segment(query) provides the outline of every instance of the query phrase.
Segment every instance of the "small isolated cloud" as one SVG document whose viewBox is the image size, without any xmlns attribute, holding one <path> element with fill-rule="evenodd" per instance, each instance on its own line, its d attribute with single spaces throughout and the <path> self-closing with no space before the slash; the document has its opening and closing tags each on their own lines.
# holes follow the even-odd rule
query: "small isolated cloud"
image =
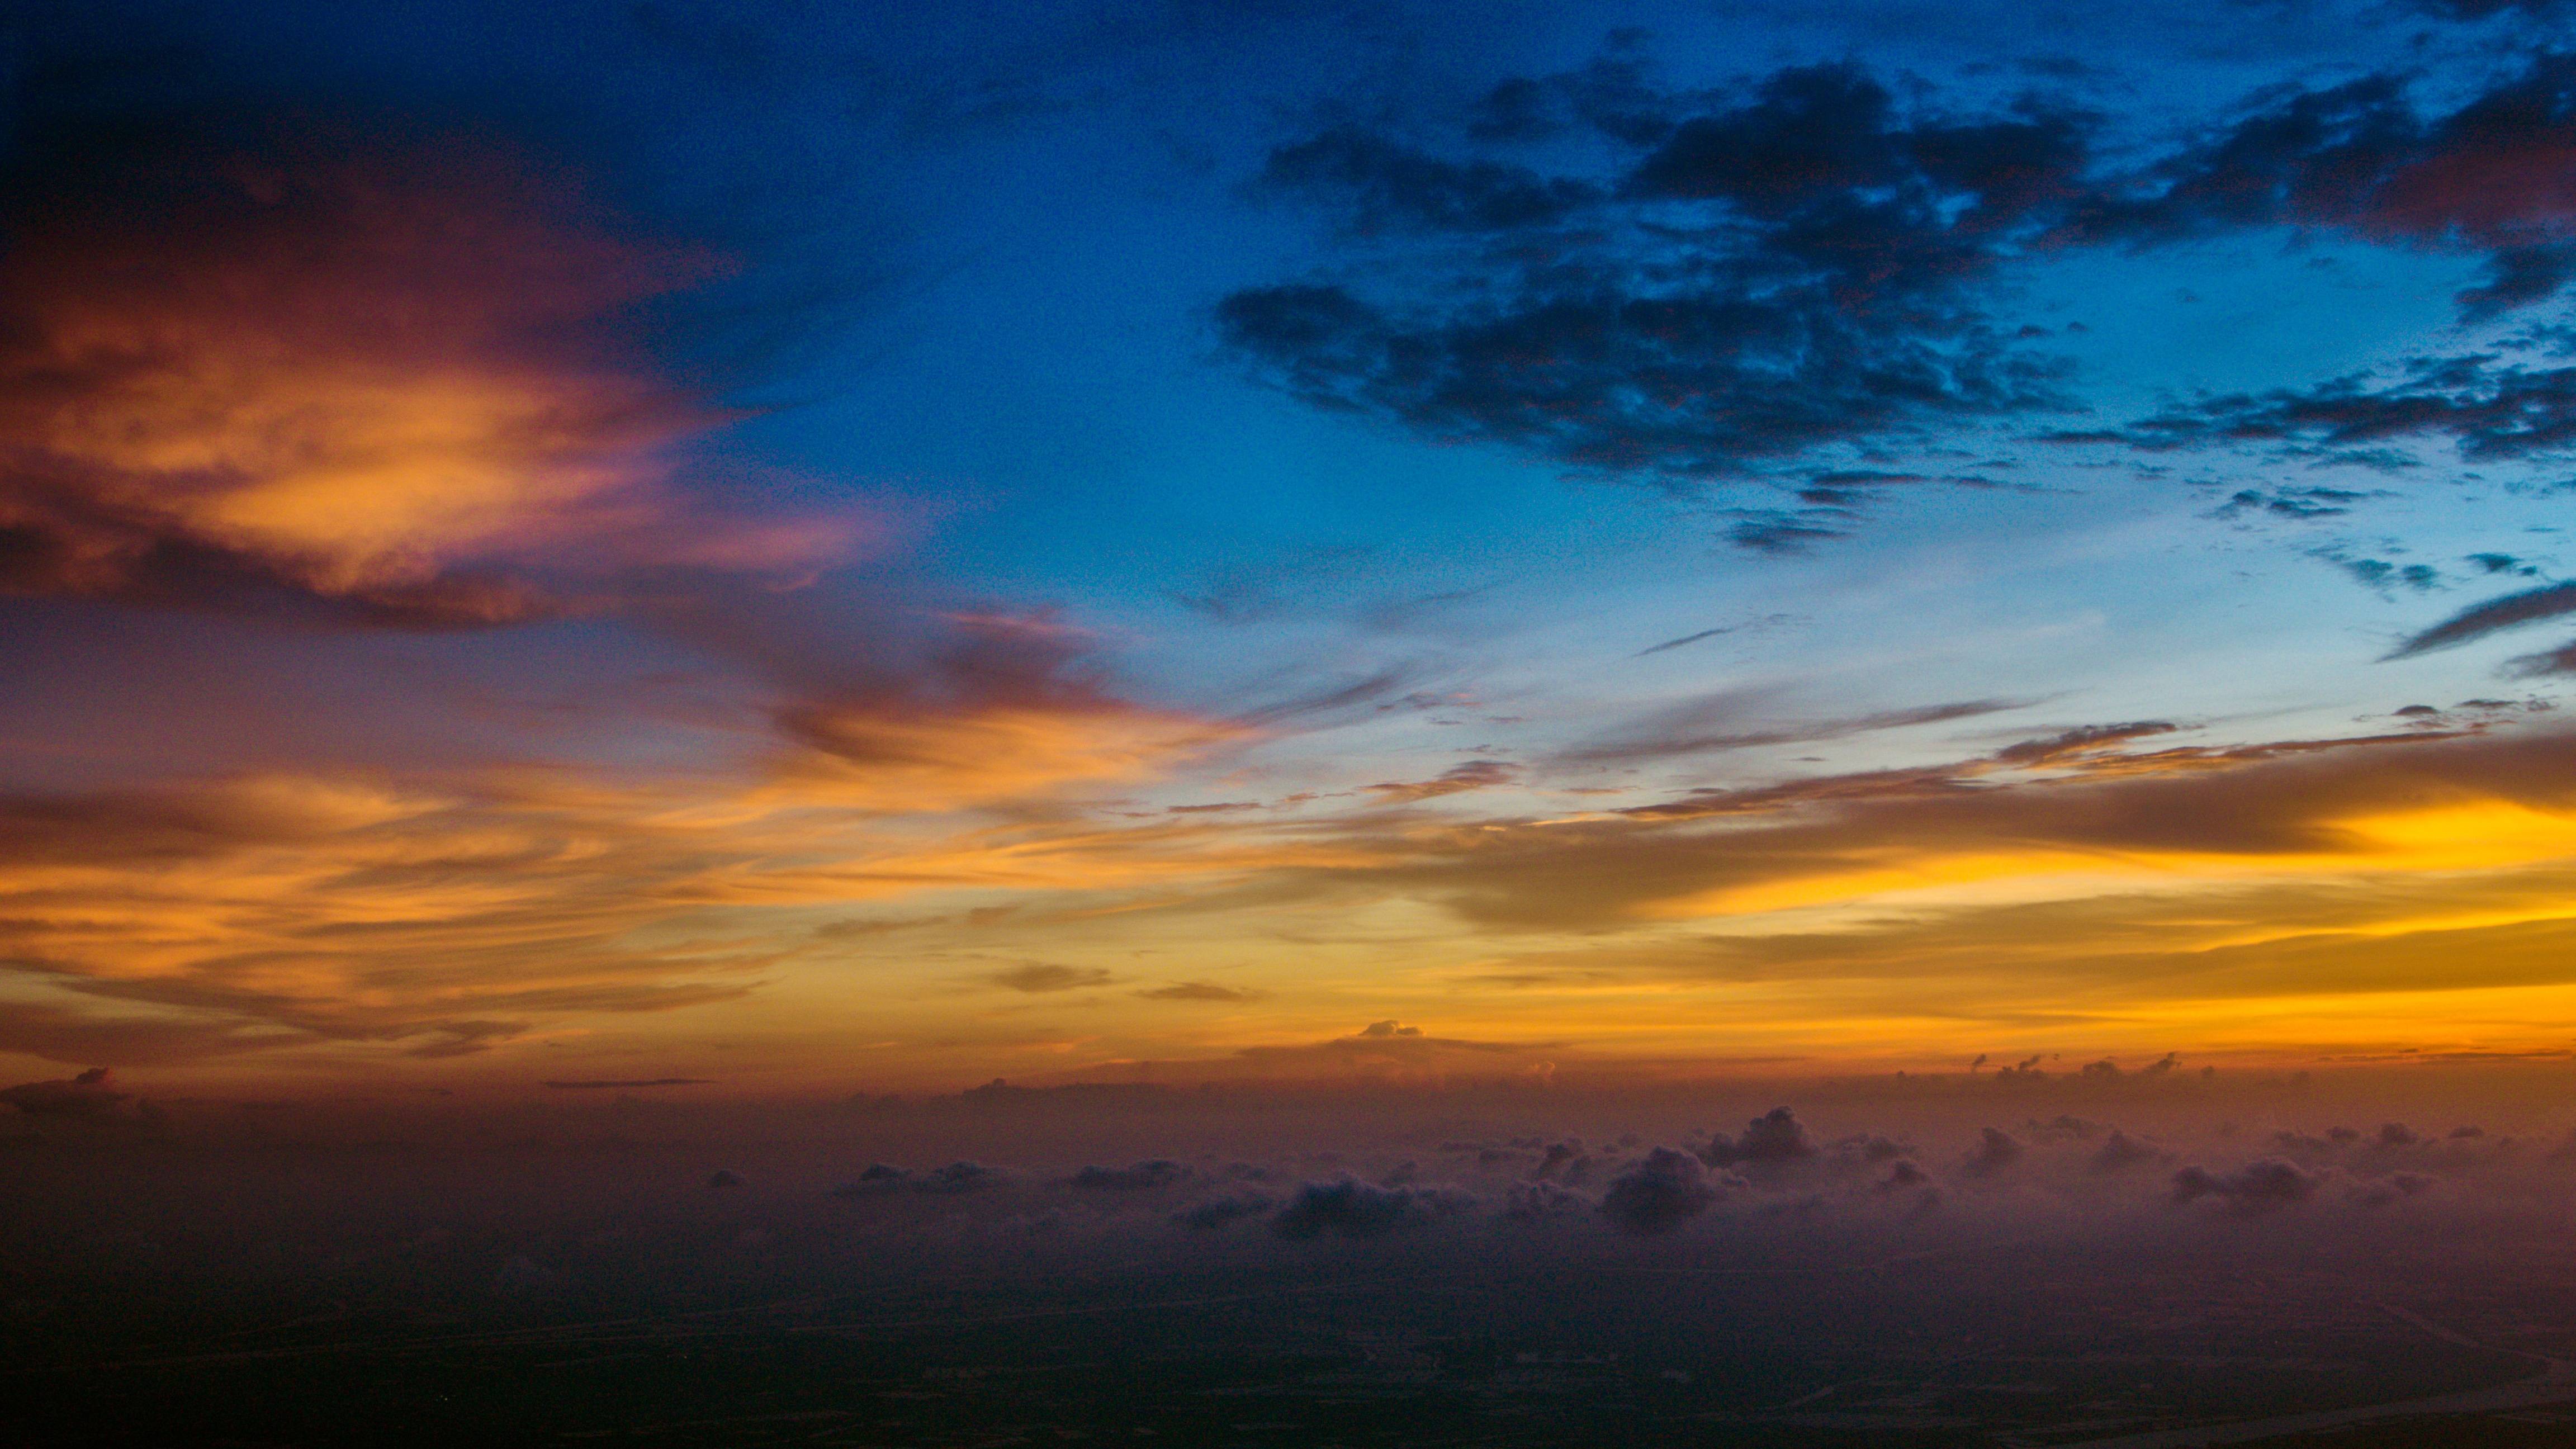
<svg viewBox="0 0 2576 1449">
<path fill-rule="evenodd" d="M 1041 994 L 1104 986 L 1113 980 L 1112 974 L 1103 968 L 1075 967 L 1045 963 L 1032 963 L 989 974 L 982 979 L 995 986 L 1026 994 Z"/>
<path fill-rule="evenodd" d="M 1157 987 L 1141 989 L 1134 993 L 1138 997 L 1150 1000 L 1186 1002 L 1243 1003 L 1259 999 L 1266 994 L 1254 989 L 1233 987 L 1202 981 L 1172 983 Z"/>
<path fill-rule="evenodd" d="M 1505 762 L 1477 758 L 1458 765 L 1431 779 L 1407 782 L 1383 782 L 1362 787 L 1368 793 L 1388 802 L 1403 804 L 1507 784 L 1517 778 L 1517 771 Z"/>
</svg>

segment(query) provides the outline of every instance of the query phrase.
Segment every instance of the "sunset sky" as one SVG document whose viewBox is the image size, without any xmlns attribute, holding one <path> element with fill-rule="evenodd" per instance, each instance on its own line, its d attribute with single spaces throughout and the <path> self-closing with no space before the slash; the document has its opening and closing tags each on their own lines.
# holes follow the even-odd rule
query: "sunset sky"
<svg viewBox="0 0 2576 1449">
<path fill-rule="evenodd" d="M 2204 4 L 948 4 L 21 5 L 0 69 L 0 1068 L 25 1081 L 101 1065 L 161 1091 L 521 1090 L 545 1081 L 692 1079 L 748 1097 L 951 1091 L 983 1081 L 1584 1078 L 1959 1069 L 1972 1059 L 2293 1064 L 2576 1050 L 2576 405 L 2576 42 L 2544 0 Z"/>
</svg>

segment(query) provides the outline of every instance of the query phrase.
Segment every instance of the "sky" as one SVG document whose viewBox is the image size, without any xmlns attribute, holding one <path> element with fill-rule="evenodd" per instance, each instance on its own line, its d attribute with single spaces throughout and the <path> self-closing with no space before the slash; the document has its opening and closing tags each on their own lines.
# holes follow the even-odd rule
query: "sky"
<svg viewBox="0 0 2576 1449">
<path fill-rule="evenodd" d="M 2562 535 L 2576 470 L 2576 50 L 2545 0 L 2187 6 L 1658 4 L 448 4 L 16 6 L 0 62 L 0 1068 L 56 1087 L 95 1067 L 161 1092 L 527 1091 L 548 1082 L 678 1082 L 763 1099 L 1087 1082 L 1629 1082 L 2166 1061 L 2268 1071 L 2411 1059 L 2560 1058 L 2576 1046 L 2576 574 Z"/>
</svg>

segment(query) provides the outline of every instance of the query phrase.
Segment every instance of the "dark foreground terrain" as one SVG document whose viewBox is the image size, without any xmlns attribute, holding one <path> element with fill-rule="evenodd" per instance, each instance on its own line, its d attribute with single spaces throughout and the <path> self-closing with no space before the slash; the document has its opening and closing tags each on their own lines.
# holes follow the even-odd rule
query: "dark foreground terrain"
<svg viewBox="0 0 2576 1449">
<path fill-rule="evenodd" d="M 1706 1250 L 1707 1268 L 1551 1260 L 1539 1253 L 1471 1272 L 1446 1253 L 1374 1244 L 1321 1261 L 1253 1268 L 1070 1271 L 1044 1280 L 929 1281 L 914 1265 L 887 1264 L 888 1286 L 754 1295 L 575 1291 L 517 1257 L 482 1301 L 356 1271 L 292 1294 L 155 1295 L 148 1283 L 59 1282 L 13 1301 L 5 1389 L 20 1442 L 38 1445 L 243 1444 L 1000 1445 L 1152 1440 L 1193 1445 L 1925 1445 L 2241 1442 L 2241 1421 L 2375 1408 L 2383 1417 L 2327 1424 L 2341 1445 L 2576 1445 L 2576 1387 L 2547 1356 L 2570 1343 L 2550 1287 L 2416 1290 L 2405 1305 L 2351 1263 L 2267 1267 L 2244 1254 L 2160 1249 L 2113 1264 L 2012 1244 L 1858 1264 L 1762 1262 L 1763 1251 Z"/>
<path fill-rule="evenodd" d="M 1583 1135 L 1453 1120 L 1305 1129 L 1286 1117 L 867 1114 L 796 1120 L 642 1113 L 251 1128 L 24 1132 L 0 1153 L 0 1439 L 31 1446 L 829 1445 L 1608 1446 L 2193 1446 L 2291 1440 L 2359 1447 L 2576 1445 L 2576 1156 L 2553 1135 L 2323 1131 L 2345 1114 L 2310 1105 L 2223 1132 L 2152 1120 L 2126 1138 L 2095 1119 L 2017 1111 L 2011 1135 L 1933 1116 L 1764 1113 L 1735 1138 L 1651 1119 L 1573 1122 Z"/>
</svg>

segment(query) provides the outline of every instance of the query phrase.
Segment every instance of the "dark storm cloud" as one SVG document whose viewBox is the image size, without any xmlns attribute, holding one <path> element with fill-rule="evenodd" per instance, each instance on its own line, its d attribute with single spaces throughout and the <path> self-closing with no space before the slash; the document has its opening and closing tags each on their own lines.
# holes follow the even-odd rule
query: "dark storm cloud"
<svg viewBox="0 0 2576 1449">
<path fill-rule="evenodd" d="M 1642 1235 L 1667 1234 L 1708 1209 L 1721 1195 L 1700 1160 L 1687 1153 L 1659 1147 L 1612 1178 L 1604 1192 L 1597 1210 L 1623 1232 Z"/>
</svg>

